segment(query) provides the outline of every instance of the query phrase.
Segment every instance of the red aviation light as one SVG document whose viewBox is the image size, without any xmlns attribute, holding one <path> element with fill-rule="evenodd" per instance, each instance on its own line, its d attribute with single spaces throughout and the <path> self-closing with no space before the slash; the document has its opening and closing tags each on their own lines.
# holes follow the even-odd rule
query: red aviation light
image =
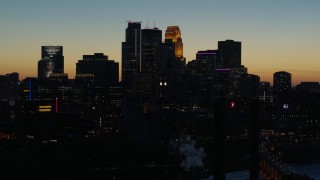
<svg viewBox="0 0 320 180">
<path fill-rule="evenodd" d="M 233 109 L 235 108 L 235 103 L 236 102 L 232 101 L 230 103 L 230 108 Z"/>
</svg>

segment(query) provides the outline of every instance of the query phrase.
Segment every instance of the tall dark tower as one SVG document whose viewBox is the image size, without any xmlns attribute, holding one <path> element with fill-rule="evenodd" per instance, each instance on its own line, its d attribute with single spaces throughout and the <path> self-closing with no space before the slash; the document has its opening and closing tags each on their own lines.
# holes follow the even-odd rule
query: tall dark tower
<svg viewBox="0 0 320 180">
<path fill-rule="evenodd" d="M 41 49 L 41 58 L 38 62 L 38 78 L 41 79 L 48 78 L 51 72 L 52 73 L 64 73 L 64 64 L 63 47 L 61 46 L 42 46 Z"/>
<path fill-rule="evenodd" d="M 287 72 L 283 71 L 278 71 L 280 72 L 275 72 L 273 78 L 274 78 L 273 81 L 274 94 L 275 102 L 282 107 L 286 109 L 287 107 L 288 109 L 289 98 L 290 100 L 291 84 L 291 74 Z M 286 104 L 288 105 L 285 105 Z"/>
<path fill-rule="evenodd" d="M 159 57 L 159 46 L 162 41 L 162 32 L 161 30 L 157 28 L 152 28 L 154 29 L 145 28 L 147 29 L 142 29 L 142 44 L 141 49 L 142 47 L 141 54 L 141 65 L 140 63 L 141 72 L 151 73 L 155 73 L 156 71 L 158 61 Z"/>
<path fill-rule="evenodd" d="M 128 86 L 132 81 L 132 79 L 135 73 L 140 72 L 141 55 L 141 22 L 136 22 L 130 21 L 128 22 L 128 26 L 126 29 L 126 33 L 125 42 L 122 42 L 122 81 L 125 87 L 129 87 Z"/>
<path fill-rule="evenodd" d="M 225 66 L 225 67 L 230 68 L 240 67 L 241 65 L 241 42 L 239 42 L 231 40 L 228 40 L 224 41 L 218 41 L 218 48 L 222 53 Z"/>
</svg>

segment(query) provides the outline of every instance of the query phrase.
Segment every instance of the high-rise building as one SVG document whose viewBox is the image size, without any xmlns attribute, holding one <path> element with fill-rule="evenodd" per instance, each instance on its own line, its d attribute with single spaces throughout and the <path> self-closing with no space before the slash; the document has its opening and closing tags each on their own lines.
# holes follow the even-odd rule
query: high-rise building
<svg viewBox="0 0 320 180">
<path fill-rule="evenodd" d="M 239 42 L 232 40 L 227 40 L 225 41 L 218 41 L 218 49 L 222 52 L 224 64 L 226 68 L 232 68 L 241 66 L 241 42 Z"/>
<path fill-rule="evenodd" d="M 42 46 L 41 49 L 41 58 L 38 62 L 38 78 L 41 79 L 48 78 L 51 72 L 52 73 L 64 73 L 64 64 L 63 47 L 61 46 Z"/>
<path fill-rule="evenodd" d="M 159 46 L 162 41 L 162 32 L 161 30 L 157 28 L 151 28 L 153 29 L 146 28 L 148 29 L 142 29 L 142 36 L 141 55 L 141 62 L 140 67 L 141 71 L 139 72 L 155 73 L 158 66 L 159 58 Z"/>
<path fill-rule="evenodd" d="M 102 53 L 94 53 L 94 55 L 83 55 L 83 60 L 79 60 L 76 66 L 76 76 L 74 90 L 74 97 L 75 103 L 80 111 L 85 113 L 84 118 L 93 122 L 96 127 L 108 133 L 116 131 L 117 123 L 116 121 L 120 118 L 121 114 L 121 102 L 122 98 L 121 94 L 122 88 L 119 83 L 119 64 L 113 60 L 109 60 L 107 55 L 105 55 Z"/>
<path fill-rule="evenodd" d="M 129 86 L 135 73 L 140 72 L 141 54 L 141 22 L 136 22 L 130 21 L 128 22 L 128 26 L 126 29 L 126 33 L 125 42 L 122 42 L 122 81 L 125 87 Z"/>
<path fill-rule="evenodd" d="M 118 83 L 119 79 L 119 64 L 117 63 L 113 60 L 108 60 L 108 56 L 107 56 L 102 53 L 94 53 L 94 55 L 83 55 L 83 60 L 79 60 L 76 64 L 76 74 L 93 74 L 95 82 L 101 86 L 102 86 L 106 87 L 112 84 Z"/>
<path fill-rule="evenodd" d="M 230 68 L 230 95 L 235 97 L 240 95 L 239 89 L 240 91 L 240 82 L 242 77 L 248 74 L 247 72 L 247 68 L 243 66 L 239 66 L 239 67 Z"/>
<path fill-rule="evenodd" d="M 230 92 L 230 69 L 226 68 L 222 68 L 218 69 L 215 69 L 215 71 L 213 79 L 213 90 L 214 98 L 227 97 Z"/>
<path fill-rule="evenodd" d="M 259 87 L 260 91 L 259 96 L 260 96 L 259 98 L 263 101 L 271 101 L 272 99 L 271 100 L 272 95 L 272 91 L 271 87 L 270 82 L 260 82 L 260 89 Z"/>
<path fill-rule="evenodd" d="M 289 102 L 291 89 L 291 82 L 292 82 L 291 78 L 291 74 L 287 72 L 283 71 L 278 71 L 280 72 L 275 72 L 273 76 L 273 85 L 275 102 L 279 105 L 284 106 L 282 107 L 287 108 Z"/>
<path fill-rule="evenodd" d="M 73 107 L 72 108 L 73 94 L 73 90 L 70 83 L 68 78 L 68 74 L 64 73 L 51 73 L 48 78 L 42 80 L 38 82 L 38 86 L 37 91 L 38 96 L 37 102 L 41 104 L 42 105 L 54 107 L 51 111 L 58 112 L 71 112 Z"/>
<path fill-rule="evenodd" d="M 243 75 L 240 80 L 240 95 L 242 98 L 255 99 L 259 97 L 259 90 L 260 78 L 258 75 L 250 74 L 245 74 L 247 75 Z"/>
<path fill-rule="evenodd" d="M 142 29 L 141 44 L 141 59 L 139 67 L 139 72 L 134 74 L 130 83 L 134 84 L 128 89 L 132 88 L 133 92 L 137 95 L 145 97 L 151 97 L 157 94 L 158 77 L 160 69 L 160 47 L 162 40 L 162 31 L 157 28 L 146 28 Z"/>
<path fill-rule="evenodd" d="M 198 51 L 196 55 L 197 66 L 198 72 L 197 74 L 203 76 L 212 76 L 215 71 L 215 69 L 217 69 L 221 63 L 221 54 L 219 50 L 208 50 L 204 51 Z"/>
<path fill-rule="evenodd" d="M 183 80 L 182 79 L 182 76 L 184 72 L 186 62 L 186 58 L 183 57 L 183 45 L 181 36 L 181 32 L 179 28 L 179 26 L 168 26 L 165 35 L 165 43 L 162 44 L 160 50 L 161 57 L 160 61 L 165 63 L 165 68 L 162 74 L 162 78 L 167 79 L 167 84 L 169 84 L 165 87 L 168 89 L 172 88 L 177 90 L 177 92 L 179 92 L 178 87 L 179 81 Z"/>
<path fill-rule="evenodd" d="M 320 86 L 319 82 L 301 82 L 300 84 L 296 85 L 296 89 L 301 92 L 306 93 L 306 92 L 309 93 L 320 93 Z"/>
<path fill-rule="evenodd" d="M 168 26 L 165 35 L 165 42 L 168 43 L 173 43 L 174 45 L 175 53 L 175 57 L 181 59 L 179 58 L 183 58 L 183 45 L 181 36 L 181 32 L 179 28 L 179 26 Z"/>
<path fill-rule="evenodd" d="M 15 73 L 12 73 L 4 75 L 0 75 L 0 100 L 4 100 L 14 99 L 18 98 L 18 89 L 19 79 L 19 75 L 17 72 L 13 72 Z"/>
</svg>

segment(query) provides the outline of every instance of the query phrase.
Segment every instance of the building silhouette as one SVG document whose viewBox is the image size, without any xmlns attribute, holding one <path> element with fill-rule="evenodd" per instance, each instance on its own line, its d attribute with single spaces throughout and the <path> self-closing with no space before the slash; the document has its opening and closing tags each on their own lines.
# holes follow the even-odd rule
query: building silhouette
<svg viewBox="0 0 320 180">
<path fill-rule="evenodd" d="M 260 82 L 259 95 L 259 99 L 263 101 L 264 102 L 272 102 L 273 100 L 272 89 L 270 83 L 271 82 Z"/>
<path fill-rule="evenodd" d="M 119 64 L 113 60 L 109 60 L 107 55 L 105 55 L 102 53 L 94 53 L 94 55 L 83 55 L 83 60 L 79 60 L 76 66 L 76 77 L 74 85 L 74 100 L 78 110 L 79 111 L 85 114 L 84 117 L 86 119 L 93 122 L 94 126 L 99 129 L 106 133 L 112 133 L 116 131 L 118 126 L 118 120 L 121 115 L 122 91 L 122 87 L 119 83 Z"/>
<path fill-rule="evenodd" d="M 117 63 L 113 60 L 109 60 L 107 55 L 105 55 L 102 53 L 94 53 L 94 55 L 83 55 L 83 59 L 82 60 L 78 60 L 78 63 L 76 63 L 76 74 L 93 74 L 94 76 L 94 81 L 101 86 L 102 86 L 106 87 L 119 82 L 119 63 Z"/>
<path fill-rule="evenodd" d="M 19 78 L 19 74 L 16 72 L 12 72 L 14 73 L 9 73 L 4 75 L 0 75 L 0 100 L 18 99 L 18 92 Z"/>
<path fill-rule="evenodd" d="M 287 72 L 283 71 L 278 71 L 280 72 L 275 72 L 273 76 L 273 84 L 274 96 L 274 100 L 278 106 L 279 107 L 286 109 L 288 108 L 289 100 L 290 100 L 291 86 L 292 81 L 291 78 L 291 74 Z"/>
<path fill-rule="evenodd" d="M 240 80 L 240 95 L 242 98 L 253 99 L 258 99 L 259 95 L 259 92 L 260 78 L 258 75 L 250 74 L 245 74 L 247 75 L 243 75 Z"/>
<path fill-rule="evenodd" d="M 221 63 L 222 59 L 221 54 L 219 50 L 208 50 L 204 51 L 198 51 L 196 54 L 196 67 L 192 67 L 197 69 L 192 70 L 192 71 L 196 71 L 196 74 L 202 76 L 208 76 L 212 77 L 215 71 L 215 69 L 219 67 Z M 191 62 L 190 66 L 192 64 Z"/>
<path fill-rule="evenodd" d="M 122 42 L 122 83 L 123 83 L 125 87 L 127 87 L 131 86 L 134 74 L 138 72 L 140 72 L 141 54 L 141 22 L 136 22 L 130 21 L 128 22 L 128 26 L 126 29 L 125 38 L 125 42 Z"/>
<path fill-rule="evenodd" d="M 156 73 L 157 69 L 157 65 L 159 61 L 159 46 L 161 42 L 162 44 L 162 32 L 160 29 L 156 28 L 151 28 L 153 29 L 145 28 L 147 29 L 142 29 L 142 36 L 141 55 L 141 63 L 140 67 L 141 71 L 140 72 L 152 73 Z"/>
<path fill-rule="evenodd" d="M 41 49 L 41 58 L 38 62 L 38 78 L 41 79 L 48 78 L 51 72 L 52 73 L 64 73 L 64 64 L 63 47 L 61 46 L 42 46 Z"/>
<path fill-rule="evenodd" d="M 224 41 L 218 41 L 218 50 L 222 51 L 224 63 L 225 67 L 232 68 L 241 66 L 241 42 L 239 42 L 232 40 L 228 40 Z"/>
</svg>

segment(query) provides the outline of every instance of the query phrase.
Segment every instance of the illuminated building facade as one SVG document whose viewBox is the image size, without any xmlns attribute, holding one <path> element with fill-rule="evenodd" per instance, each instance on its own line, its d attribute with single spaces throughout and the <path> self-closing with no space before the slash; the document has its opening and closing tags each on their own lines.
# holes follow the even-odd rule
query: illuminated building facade
<svg viewBox="0 0 320 180">
<path fill-rule="evenodd" d="M 38 79 L 34 77 L 26 77 L 25 79 L 21 81 L 20 86 L 20 90 L 23 91 L 19 94 L 21 94 L 21 100 L 24 101 L 32 101 L 36 99 L 37 99 L 37 89 Z"/>
<path fill-rule="evenodd" d="M 42 106 L 51 106 L 52 108 L 52 112 L 70 112 L 72 111 L 73 91 L 72 87 L 68 79 L 68 75 L 65 73 L 51 73 L 49 77 L 45 79 L 39 80 L 37 86 L 37 102 Z"/>
<path fill-rule="evenodd" d="M 41 49 L 41 58 L 38 62 L 38 79 L 42 79 L 47 78 L 49 77 L 50 73 L 64 73 L 64 64 L 63 47 L 61 46 L 42 46 Z"/>
<path fill-rule="evenodd" d="M 179 26 L 168 26 L 165 35 L 165 43 L 173 43 L 174 45 L 175 53 L 175 57 L 181 59 L 179 58 L 183 58 L 183 45 L 181 36 L 181 32 L 179 28 Z"/>
</svg>

